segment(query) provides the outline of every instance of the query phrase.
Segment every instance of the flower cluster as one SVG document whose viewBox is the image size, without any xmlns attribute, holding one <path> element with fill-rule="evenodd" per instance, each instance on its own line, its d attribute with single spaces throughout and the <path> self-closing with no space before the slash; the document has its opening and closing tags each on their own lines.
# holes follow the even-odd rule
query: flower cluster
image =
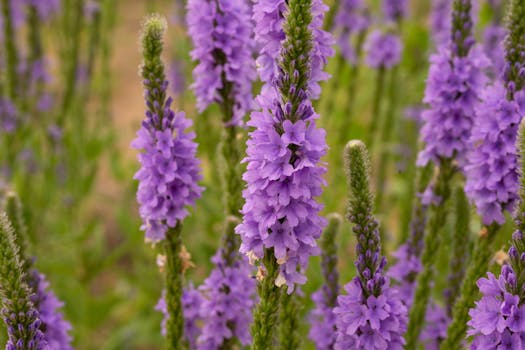
<svg viewBox="0 0 525 350">
<path fill-rule="evenodd" d="M 72 328 L 70 323 L 65 320 L 63 315 L 59 310 L 64 305 L 49 288 L 49 284 L 44 275 L 33 269 L 31 282 L 36 284 L 32 287 L 36 293 L 32 297 L 33 303 L 37 306 L 43 326 L 44 335 L 50 349 L 57 350 L 73 350 L 71 343 L 72 339 L 69 332 Z"/>
<path fill-rule="evenodd" d="M 6 133 L 8 134 L 13 133 L 16 129 L 19 123 L 17 110 L 16 107 L 8 98 L 2 97 L 0 100 L 0 129 L 2 133 Z"/>
<path fill-rule="evenodd" d="M 345 286 L 346 295 L 338 296 L 338 305 L 334 310 L 337 320 L 337 327 L 338 331 L 335 349 L 339 350 L 352 349 L 403 349 L 404 341 L 403 336 L 407 323 L 407 311 L 395 289 L 389 288 L 387 279 L 382 279 L 381 294 L 377 296 L 373 295 L 364 296 L 362 281 L 357 277 Z"/>
<path fill-rule="evenodd" d="M 327 296 L 330 292 L 329 287 L 325 285 L 320 289 L 311 295 L 312 300 L 315 304 L 315 307 L 310 314 L 309 317 L 310 326 L 309 337 L 315 344 L 317 350 L 327 350 L 332 349 L 336 339 L 336 317 L 333 311 L 333 307 L 327 304 L 328 297 Z"/>
<path fill-rule="evenodd" d="M 335 28 L 338 32 L 337 39 L 337 43 L 344 58 L 352 64 L 357 64 L 357 54 L 355 48 L 351 45 L 351 41 L 354 34 L 363 33 L 368 29 L 371 23 L 371 20 L 363 0 L 343 0 L 339 2 L 339 7 L 335 19 Z"/>
<path fill-rule="evenodd" d="M 272 87 L 279 74 L 279 60 L 282 43 L 285 38 L 285 34 L 283 26 L 284 22 L 284 17 L 287 11 L 286 0 L 274 0 L 270 1 L 258 0 L 253 7 L 253 18 L 255 22 L 255 39 L 260 48 L 256 62 L 260 78 L 265 84 L 262 90 L 263 94 L 271 93 Z M 309 27 L 312 34 L 312 39 L 313 46 L 310 52 L 310 56 L 311 72 L 309 81 L 308 92 L 309 98 L 315 99 L 319 97 L 320 93 L 320 82 L 328 79 L 329 75 L 323 70 L 327 62 L 327 58 L 333 55 L 333 50 L 331 47 L 333 43 L 333 39 L 330 33 L 322 30 L 324 15 L 328 8 L 321 0 L 312 0 L 311 11 L 313 17 Z"/>
<path fill-rule="evenodd" d="M 508 265 L 504 265 L 501 274 L 498 279 L 490 272 L 486 278 L 481 278 L 477 283 L 479 289 L 483 296 L 469 312 L 471 319 L 468 323 L 470 328 L 468 332 L 468 336 L 474 336 L 474 340 L 471 346 L 472 350 L 511 349 L 520 349 L 525 347 L 525 306 L 521 302 L 520 297 L 510 290 L 509 286 L 516 285 L 516 277 L 512 268 Z"/>
<path fill-rule="evenodd" d="M 465 169 L 467 179 L 465 190 L 468 196 L 476 205 L 479 213 L 482 217 L 484 225 L 495 222 L 502 224 L 505 220 L 503 213 L 506 210 L 512 211 L 517 199 L 518 184 L 516 140 L 519 123 L 525 114 L 525 95 L 521 93 L 516 93 L 513 100 L 507 100 L 506 96 L 507 92 L 502 83 L 496 82 L 485 90 L 482 96 L 483 100 L 476 110 L 476 122 L 472 130 L 471 142 L 473 147 L 468 156 L 469 162 Z"/>
<path fill-rule="evenodd" d="M 251 92 L 252 82 L 256 76 L 255 66 L 252 59 L 253 47 L 253 29 L 248 2 L 243 0 L 189 0 L 187 6 L 187 19 L 188 30 L 194 45 L 191 55 L 192 59 L 199 62 L 193 72 L 194 82 L 192 86 L 197 97 L 197 107 L 201 112 L 212 102 L 229 103 L 224 100 L 233 101 L 233 114 L 231 123 L 239 124 L 244 116 L 252 107 L 252 96 Z"/>
<path fill-rule="evenodd" d="M 402 18 L 406 16 L 408 4 L 408 0 L 383 0 L 382 4 L 383 10 L 384 15 L 386 20 L 393 22 L 399 22 Z"/>
<path fill-rule="evenodd" d="M 391 68 L 400 62 L 402 50 L 402 44 L 400 39 L 397 35 L 386 33 L 376 30 L 369 34 L 364 45 L 364 49 L 366 54 L 365 62 L 369 67 L 378 69 L 379 68 Z"/>
<path fill-rule="evenodd" d="M 452 55 L 451 51 L 442 46 L 437 53 L 430 57 L 431 65 L 425 91 L 424 101 L 430 107 L 422 113 L 424 124 L 421 130 L 421 138 L 425 143 L 425 147 L 420 153 L 418 159 L 418 165 L 422 166 L 431 161 L 439 165 L 441 159 L 456 157 L 462 167 L 464 165 L 466 153 L 469 147 L 470 134 L 474 124 L 475 116 L 475 109 L 487 80 L 483 70 L 488 64 L 488 60 L 478 48 L 471 49 L 466 56 Z"/>
<path fill-rule="evenodd" d="M 257 128 L 250 133 L 250 138 L 247 143 L 247 156 L 244 160 L 249 164 L 243 178 L 247 183 L 247 187 L 243 192 L 246 202 L 242 210 L 244 221 L 236 228 L 242 239 L 241 252 L 263 258 L 264 248 L 273 248 L 275 256 L 281 267 L 281 281 L 287 283 L 291 292 L 295 283 L 303 284 L 306 280 L 302 270 L 306 267 L 309 257 L 319 251 L 316 242 L 326 221 L 317 214 L 322 208 L 313 198 L 320 195 L 324 181 L 322 177 L 326 170 L 323 166 L 318 165 L 327 148 L 325 141 L 325 131 L 316 127 L 315 121 L 318 117 L 307 100 L 302 103 L 296 114 L 296 121 L 289 120 L 288 107 L 260 96 L 258 101 L 263 110 L 252 112 L 251 119 L 247 125 Z"/>
<path fill-rule="evenodd" d="M 140 205 L 140 214 L 144 222 L 141 228 L 146 234 L 146 240 L 155 243 L 164 239 L 167 229 L 175 227 L 178 221 L 184 219 L 188 213 L 184 206 L 193 204 L 203 190 L 196 183 L 200 180 L 199 163 L 195 156 L 196 150 L 196 145 L 193 141 L 194 133 L 186 133 L 186 129 L 191 125 L 191 121 L 185 118 L 184 112 L 174 113 L 170 108 L 171 98 L 166 101 L 164 106 L 160 107 L 161 115 L 148 111 L 140 129 L 137 133 L 137 138 L 133 141 L 132 146 L 143 151 L 138 157 L 142 167 L 135 175 L 135 179 L 139 180 L 137 198 Z M 164 92 L 168 85 L 165 81 L 161 86 Z M 159 92 L 146 90 L 146 95 Z M 149 82 L 147 80 L 144 85 L 148 86 Z"/>
<path fill-rule="evenodd" d="M 222 252 L 220 251 L 214 258 L 215 268 L 199 289 L 203 298 L 200 308 L 200 316 L 203 321 L 203 325 L 201 333 L 197 340 L 199 349 L 206 350 L 214 350 L 219 349 L 226 339 L 237 338 L 244 347 L 249 344 L 251 340 L 249 329 L 252 319 L 251 311 L 254 305 L 255 280 L 251 278 L 251 269 L 246 259 L 240 259 L 228 267 L 222 256 Z"/>
</svg>

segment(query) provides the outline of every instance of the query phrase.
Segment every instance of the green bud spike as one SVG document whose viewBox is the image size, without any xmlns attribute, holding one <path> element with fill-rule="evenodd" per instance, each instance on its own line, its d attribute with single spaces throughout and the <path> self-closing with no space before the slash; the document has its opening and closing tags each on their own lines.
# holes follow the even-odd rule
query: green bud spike
<svg viewBox="0 0 525 350">
<path fill-rule="evenodd" d="M 354 214 L 363 214 L 367 215 L 373 212 L 374 204 L 374 197 L 370 189 L 370 175 L 371 171 L 370 160 L 365 144 L 361 141 L 357 140 L 353 140 L 348 142 L 345 148 L 345 169 L 347 172 L 349 188 L 349 215 Z"/>
<path fill-rule="evenodd" d="M 511 0 L 507 15 L 507 21 L 508 35 L 505 42 L 506 52 L 506 60 L 507 64 L 505 72 L 505 78 L 507 85 L 511 83 L 514 85 L 514 91 L 520 91 L 525 85 L 525 75 L 523 70 L 525 69 L 525 44 L 523 40 L 525 33 L 525 3 L 521 0 Z"/>
</svg>

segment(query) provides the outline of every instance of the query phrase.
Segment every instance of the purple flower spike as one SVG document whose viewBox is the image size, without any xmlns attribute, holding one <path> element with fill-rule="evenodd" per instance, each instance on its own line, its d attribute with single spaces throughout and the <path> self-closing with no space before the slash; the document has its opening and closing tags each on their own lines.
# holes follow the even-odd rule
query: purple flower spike
<svg viewBox="0 0 525 350">
<path fill-rule="evenodd" d="M 517 155 L 516 142 L 519 123 L 525 114 L 525 96 L 522 92 L 516 93 L 513 100 L 507 100 L 506 96 L 507 92 L 501 82 L 496 82 L 485 90 L 482 97 L 483 101 L 477 109 L 477 119 L 472 131 L 472 141 L 473 147 L 468 156 L 469 163 L 466 169 L 466 176 L 467 180 L 465 189 L 468 196 L 476 205 L 478 212 L 481 216 L 484 224 L 488 225 L 495 222 L 501 224 L 505 221 L 503 214 L 505 210 L 512 211 L 518 198 L 518 188 Z"/>
<path fill-rule="evenodd" d="M 254 4 L 253 11 L 253 19 L 255 22 L 255 39 L 260 48 L 257 60 L 257 67 L 260 77 L 264 84 L 262 91 L 266 94 L 273 89 L 272 86 L 278 75 L 278 62 L 280 55 L 281 45 L 285 37 L 283 26 L 284 20 L 284 14 L 286 10 L 286 0 L 259 0 Z M 332 47 L 334 41 L 330 33 L 322 30 L 322 26 L 324 19 L 324 15 L 328 8 L 321 0 L 313 0 L 311 9 L 313 17 L 309 27 L 312 33 L 312 42 L 313 46 L 310 53 L 311 65 L 311 74 L 308 89 L 309 97 L 313 99 L 319 98 L 320 92 L 319 82 L 329 79 L 329 74 L 323 71 L 329 57 L 334 54 Z"/>
<path fill-rule="evenodd" d="M 197 106 L 200 112 L 204 111 L 208 105 L 214 102 L 221 103 L 226 99 L 234 100 L 233 114 L 231 123 L 239 124 L 246 113 L 252 109 L 252 81 L 257 77 L 252 57 L 253 51 L 253 26 L 250 17 L 250 8 L 246 0 L 190 0 L 187 5 L 187 22 L 189 34 L 193 40 L 194 48 L 191 52 L 192 59 L 199 62 L 193 72 L 194 83 L 192 87 L 197 97 Z"/>
<path fill-rule="evenodd" d="M 439 166 L 441 158 L 448 159 L 455 157 L 459 162 L 460 166 L 464 166 L 466 153 L 469 147 L 469 141 L 475 118 L 475 108 L 481 96 L 482 91 L 488 81 L 483 71 L 488 65 L 488 60 L 477 47 L 473 49 L 465 56 L 453 56 L 449 49 L 441 47 L 438 53 L 431 56 L 431 65 L 425 91 L 424 101 L 430 107 L 422 113 L 424 124 L 421 130 L 421 138 L 425 143 L 425 147 L 420 153 L 418 159 L 418 166 L 425 166 L 430 160 Z"/>
<path fill-rule="evenodd" d="M 403 47 L 400 38 L 396 35 L 382 32 L 377 30 L 371 33 L 370 33 L 364 45 L 364 49 L 366 53 L 365 62 L 369 67 L 377 69 L 381 68 L 385 68 L 389 69 L 398 64 L 401 58 L 402 48 Z"/>
<path fill-rule="evenodd" d="M 220 348 L 227 339 L 237 338 L 244 347 L 251 342 L 249 327 L 252 321 L 252 309 L 255 303 L 255 281 L 251 276 L 251 268 L 245 259 L 238 260 L 231 266 L 227 266 L 221 251 L 214 258 L 215 268 L 199 289 L 203 298 L 200 315 L 204 323 L 201 334 L 198 339 L 198 350 L 215 350 Z"/>
</svg>

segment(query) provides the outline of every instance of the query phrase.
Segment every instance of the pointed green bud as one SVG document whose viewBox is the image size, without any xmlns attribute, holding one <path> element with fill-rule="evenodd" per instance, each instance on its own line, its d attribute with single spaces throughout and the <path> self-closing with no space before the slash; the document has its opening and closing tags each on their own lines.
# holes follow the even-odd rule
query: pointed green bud
<svg viewBox="0 0 525 350">
<path fill-rule="evenodd" d="M 7 192 L 5 200 L 5 210 L 13 228 L 16 246 L 19 248 L 19 255 L 23 266 L 23 270 L 26 274 L 28 272 L 32 264 L 31 260 L 28 258 L 26 253 L 27 249 L 27 229 L 24 218 L 22 205 L 16 193 L 12 192 Z"/>
<path fill-rule="evenodd" d="M 359 140 L 353 140 L 348 142 L 345 148 L 345 169 L 347 173 L 349 188 L 349 213 L 358 213 L 369 214 L 373 212 L 374 197 L 370 189 L 370 175 L 371 171 L 369 154 L 364 143 Z"/>
</svg>

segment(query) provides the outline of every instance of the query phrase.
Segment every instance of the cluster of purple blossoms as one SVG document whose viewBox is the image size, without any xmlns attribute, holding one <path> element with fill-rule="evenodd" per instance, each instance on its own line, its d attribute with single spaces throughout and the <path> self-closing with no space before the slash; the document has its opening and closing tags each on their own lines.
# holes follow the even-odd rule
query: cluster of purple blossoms
<svg viewBox="0 0 525 350">
<path fill-rule="evenodd" d="M 310 326 L 309 337 L 315 344 L 318 350 L 331 350 L 336 341 L 336 318 L 332 307 L 326 304 L 327 294 L 330 293 L 330 289 L 326 284 L 321 289 L 315 292 L 311 296 L 312 300 L 315 304 L 315 307 L 310 314 L 309 317 Z"/>
<path fill-rule="evenodd" d="M 492 273 L 488 273 L 488 277 L 479 279 L 477 284 L 483 296 L 469 312 L 471 319 L 468 323 L 470 328 L 467 334 L 474 337 L 471 347 L 472 350 L 479 350 L 521 349 L 525 347 L 525 306 L 519 296 L 514 293 L 509 286 L 515 286 L 517 282 L 513 269 L 510 265 L 504 265 L 500 276 L 497 279 Z"/>
<path fill-rule="evenodd" d="M 73 350 L 71 343 L 72 339 L 69 332 L 72 328 L 70 323 L 65 320 L 63 315 L 59 310 L 64 305 L 49 288 L 49 284 L 44 275 L 33 269 L 31 282 L 36 284 L 33 288 L 36 294 L 32 295 L 32 300 L 38 309 L 43 326 L 44 335 L 50 349 L 57 350 Z"/>
<path fill-rule="evenodd" d="M 282 43 L 285 38 L 285 35 L 283 27 L 285 14 L 287 10 L 286 0 L 273 0 L 269 1 L 259 0 L 253 5 L 253 19 L 255 22 L 255 40 L 259 47 L 259 55 L 256 60 L 258 72 L 261 79 L 265 84 L 262 89 L 262 94 L 273 93 L 273 85 L 278 76 L 279 71 L 278 64 Z M 312 20 L 309 27 L 312 33 L 312 39 L 313 46 L 310 52 L 310 60 L 311 70 L 308 88 L 308 97 L 312 99 L 317 99 L 320 95 L 321 90 L 319 83 L 329 78 L 329 74 L 323 71 L 328 59 L 334 52 L 332 48 L 333 40 L 331 34 L 321 29 L 324 19 L 324 15 L 328 8 L 321 0 L 312 0 Z"/>
<path fill-rule="evenodd" d="M 306 280 L 303 271 L 307 264 L 309 257 L 319 251 L 316 243 L 326 222 L 318 214 L 322 207 L 314 199 L 322 193 L 322 186 L 325 182 L 322 177 L 326 170 L 319 162 L 327 149 L 324 130 L 316 128 L 315 121 L 318 117 L 306 98 L 296 112 L 296 121 L 288 120 L 289 105 L 282 105 L 275 100 L 259 96 L 258 103 L 264 109 L 252 112 L 248 125 L 254 127 L 247 144 L 247 156 L 244 161 L 248 163 L 243 179 L 247 182 L 247 188 L 243 190 L 243 196 L 247 200 L 242 210 L 244 221 L 236 229 L 242 240 L 240 252 L 262 258 L 264 254 L 264 248 L 273 248 L 276 259 L 281 266 L 279 284 L 287 284 L 290 293 L 296 283 L 303 284 Z"/>
<path fill-rule="evenodd" d="M 184 336 L 185 340 L 188 344 L 188 348 L 192 350 L 197 348 L 197 339 L 201 331 L 199 323 L 202 320 L 200 316 L 201 307 L 203 300 L 201 293 L 190 284 L 188 287 L 183 290 L 182 299 L 181 298 L 184 318 Z M 164 316 L 161 324 L 161 331 L 162 335 L 166 336 L 166 332 L 167 321 L 169 317 L 165 295 L 165 290 L 163 293 L 154 310 L 160 311 Z"/>
<path fill-rule="evenodd" d="M 213 259 L 215 268 L 199 289 L 203 299 L 201 305 L 200 317 L 204 321 L 201 333 L 197 340 L 199 350 L 219 350 L 226 339 L 237 338 L 244 347 L 252 340 L 248 329 L 253 319 L 251 311 L 254 305 L 255 285 L 255 281 L 251 276 L 251 268 L 246 259 L 239 259 L 230 266 L 225 263 L 221 250 Z"/>
<path fill-rule="evenodd" d="M 363 0 L 343 0 L 339 2 L 339 7 L 335 19 L 335 29 L 338 33 L 337 38 L 337 43 L 344 58 L 349 62 L 353 64 L 357 64 L 357 54 L 355 49 L 351 43 L 352 38 L 355 34 L 364 33 L 370 26 L 371 20 Z"/>
<path fill-rule="evenodd" d="M 404 342 L 403 335 L 407 326 L 407 309 L 400 299 L 396 290 L 389 287 L 388 280 L 381 276 L 381 270 L 378 275 L 369 282 L 381 283 L 381 293 L 377 296 L 373 295 L 365 296 L 363 292 L 363 285 L 358 276 L 345 286 L 347 295 L 338 296 L 338 305 L 334 310 L 337 320 L 337 341 L 335 345 L 335 350 L 358 349 L 388 350 L 403 349 Z M 384 267 L 385 262 L 384 257 L 380 267 Z"/>
<path fill-rule="evenodd" d="M 250 17 L 250 8 L 246 0 L 189 0 L 187 6 L 187 19 L 188 30 L 194 44 L 191 54 L 192 59 L 199 62 L 193 72 L 194 83 L 192 85 L 197 98 L 197 107 L 201 113 L 208 105 L 215 102 L 222 103 L 224 99 L 234 99 L 232 124 L 239 124 L 246 113 L 252 109 L 253 98 L 251 92 L 252 82 L 257 77 L 252 57 L 253 51 L 253 26 Z"/>
<path fill-rule="evenodd" d="M 482 218 L 484 224 L 488 225 L 494 222 L 501 224 L 505 221 L 503 214 L 505 210 L 512 211 L 518 198 L 518 192 L 519 186 L 518 181 L 516 141 L 519 123 L 525 114 L 525 94 L 521 92 L 514 93 L 514 100 L 506 99 L 507 91 L 501 82 L 497 82 L 485 89 L 482 98 L 482 102 L 476 110 L 476 121 L 472 130 L 471 143 L 473 147 L 468 155 L 469 164 L 465 167 L 466 177 L 466 183 L 465 190 L 468 197 L 476 204 L 478 212 Z"/>
<path fill-rule="evenodd" d="M 425 166 L 430 160 L 439 165 L 441 158 L 448 158 L 457 157 L 460 166 L 464 166 L 466 153 L 470 146 L 469 141 L 475 118 L 475 108 L 481 96 L 482 91 L 488 79 L 483 71 L 488 65 L 488 61 L 479 48 L 475 47 L 469 50 L 466 56 L 453 55 L 450 50 L 443 46 L 430 59 L 431 65 L 425 91 L 424 102 L 430 107 L 422 113 L 424 124 L 421 130 L 421 137 L 425 144 L 425 148 L 420 153 L 418 157 L 418 166 Z"/>
<path fill-rule="evenodd" d="M 400 62 L 402 50 L 403 46 L 400 39 L 397 35 L 389 33 L 384 33 L 378 30 L 376 30 L 369 34 L 365 43 L 364 48 L 366 55 L 365 62 L 369 67 L 377 69 L 382 68 L 389 69 L 396 65 Z"/>
<path fill-rule="evenodd" d="M 196 183 L 200 180 L 199 163 L 195 156 L 197 146 L 193 140 L 195 136 L 193 132 L 186 133 L 186 129 L 191 125 L 191 120 L 185 118 L 184 112 L 175 113 L 169 108 L 172 101 L 169 97 L 163 106 L 148 106 L 149 109 L 146 113 L 146 119 L 142 122 L 142 126 L 137 133 L 137 138 L 133 141 L 132 146 L 143 151 L 138 157 L 141 167 L 134 178 L 139 180 L 137 197 L 140 207 L 140 214 L 143 221 L 141 228 L 146 234 L 146 241 L 154 243 L 164 240 L 168 228 L 174 228 L 178 221 L 182 220 L 188 215 L 185 205 L 192 205 L 199 196 L 202 190 Z M 150 94 L 158 94 L 160 91 L 150 91 L 146 89 L 146 101 Z M 166 91 L 168 83 L 166 81 L 160 85 L 162 90 Z M 155 113 L 151 112 L 154 108 L 163 112 Z M 144 85 L 150 86 L 147 80 Z"/>
<path fill-rule="evenodd" d="M 408 0 L 383 0 L 382 4 L 384 16 L 387 21 L 395 22 L 399 21 L 406 16 L 408 4 Z"/>
</svg>

